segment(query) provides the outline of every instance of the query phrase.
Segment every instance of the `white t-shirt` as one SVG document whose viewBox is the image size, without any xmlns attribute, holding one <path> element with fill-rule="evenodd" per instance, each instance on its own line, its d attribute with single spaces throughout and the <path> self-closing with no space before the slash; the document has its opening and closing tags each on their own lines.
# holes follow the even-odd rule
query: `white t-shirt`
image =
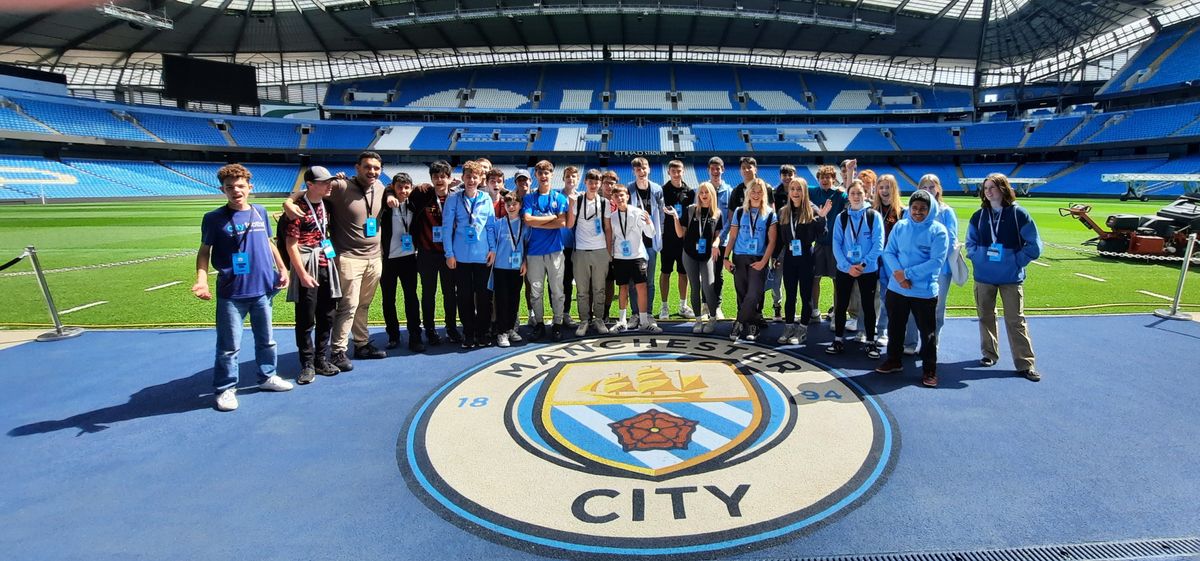
<svg viewBox="0 0 1200 561">
<path fill-rule="evenodd" d="M 643 219 L 646 214 L 643 210 L 632 205 L 626 205 L 627 211 L 613 211 L 609 219 L 613 237 L 613 247 L 612 254 L 614 259 L 634 260 L 647 258 L 643 236 L 653 236 L 655 231 L 654 226 Z"/>
<path fill-rule="evenodd" d="M 593 250 L 606 249 L 607 243 L 603 230 L 602 219 L 611 216 L 607 209 L 608 201 L 598 195 L 592 200 L 587 200 L 585 195 L 581 194 L 576 202 L 575 245 L 576 250 Z M 582 209 L 578 206 L 582 201 Z M 599 230 L 596 225 L 600 225 Z"/>
</svg>

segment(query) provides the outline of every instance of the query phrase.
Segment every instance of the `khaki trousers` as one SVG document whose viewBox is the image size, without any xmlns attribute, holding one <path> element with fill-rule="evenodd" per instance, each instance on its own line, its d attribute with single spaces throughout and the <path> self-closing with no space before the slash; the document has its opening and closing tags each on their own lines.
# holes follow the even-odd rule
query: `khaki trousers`
<svg viewBox="0 0 1200 561">
<path fill-rule="evenodd" d="M 368 319 L 369 309 L 379 284 L 382 273 L 382 258 L 376 257 L 367 259 L 337 256 L 337 264 L 341 275 L 342 297 L 339 301 L 335 318 L 332 336 L 332 352 L 348 351 L 349 336 L 352 332 L 356 348 L 369 343 Z"/>
<path fill-rule="evenodd" d="M 1035 358 L 1024 312 L 1023 284 L 992 285 L 976 281 L 974 291 L 979 324 L 982 356 L 998 361 L 996 301 L 998 292 L 1003 302 L 1003 311 L 1006 330 L 1012 353 L 1014 366 L 1019 371 L 1035 369 Z"/>
</svg>

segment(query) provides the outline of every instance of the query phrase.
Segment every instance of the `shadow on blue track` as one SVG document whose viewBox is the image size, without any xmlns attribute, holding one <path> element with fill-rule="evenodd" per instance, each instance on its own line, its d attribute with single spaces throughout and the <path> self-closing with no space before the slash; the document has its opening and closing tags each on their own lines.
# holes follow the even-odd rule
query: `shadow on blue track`
<svg viewBox="0 0 1200 561">
<path fill-rule="evenodd" d="M 204 409 L 215 409 L 212 385 L 213 369 L 209 368 L 175 380 L 147 387 L 132 394 L 126 403 L 102 408 L 78 414 L 62 419 L 41 421 L 20 426 L 7 431 L 8 436 L 17 437 L 48 433 L 73 428 L 79 431 L 76 436 L 100 432 L 108 429 L 115 424 L 136 419 L 184 413 Z M 240 364 L 239 372 L 238 396 L 242 397 L 258 393 L 255 363 L 251 360 Z M 296 363 L 296 352 L 277 357 L 280 365 Z M 278 369 L 281 376 L 294 381 L 296 369 L 282 368 Z"/>
</svg>

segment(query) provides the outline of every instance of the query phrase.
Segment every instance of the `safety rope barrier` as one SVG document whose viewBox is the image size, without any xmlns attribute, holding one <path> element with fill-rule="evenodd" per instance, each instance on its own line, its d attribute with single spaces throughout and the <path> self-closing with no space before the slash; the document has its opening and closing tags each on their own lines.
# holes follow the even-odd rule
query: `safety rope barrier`
<svg viewBox="0 0 1200 561">
<path fill-rule="evenodd" d="M 77 266 L 43 270 L 42 274 L 72 272 L 126 266 L 182 257 L 195 254 L 195 251 L 190 250 L 156 256 L 116 262 Z M 36 271 L 19 271 L 21 272 L 0 273 L 0 278 L 35 275 Z M 3 270 L 15 262 L 11 262 L 0 268 L 0 272 Z M 26 254 L 14 261 L 18 261 L 28 255 Z"/>
<path fill-rule="evenodd" d="M 28 257 L 29 253 L 27 251 L 12 259 L 0 266 L 0 271 L 3 271 L 9 268 L 18 263 L 27 257 Z"/>
<path fill-rule="evenodd" d="M 1181 256 L 1174 256 L 1152 255 L 1117 252 L 1102 251 L 1094 248 L 1064 245 L 1047 242 L 1043 242 L 1044 247 L 1048 247 L 1088 255 L 1095 255 L 1114 258 L 1125 259 L 1137 259 L 1149 261 L 1173 262 L 1180 263 L 1185 259 Z M 1200 257 L 1193 257 L 1192 263 L 1200 263 Z"/>
</svg>

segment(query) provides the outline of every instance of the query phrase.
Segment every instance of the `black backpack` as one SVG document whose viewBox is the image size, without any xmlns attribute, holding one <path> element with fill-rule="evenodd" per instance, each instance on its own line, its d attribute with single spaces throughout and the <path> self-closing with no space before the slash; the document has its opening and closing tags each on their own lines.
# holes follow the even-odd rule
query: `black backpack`
<svg viewBox="0 0 1200 561">
<path fill-rule="evenodd" d="M 867 208 L 864 219 L 868 228 L 868 237 L 872 233 L 873 223 L 876 212 L 873 208 Z M 844 235 L 848 225 L 848 211 L 843 211 L 839 216 L 839 222 L 842 228 Z"/>
</svg>

